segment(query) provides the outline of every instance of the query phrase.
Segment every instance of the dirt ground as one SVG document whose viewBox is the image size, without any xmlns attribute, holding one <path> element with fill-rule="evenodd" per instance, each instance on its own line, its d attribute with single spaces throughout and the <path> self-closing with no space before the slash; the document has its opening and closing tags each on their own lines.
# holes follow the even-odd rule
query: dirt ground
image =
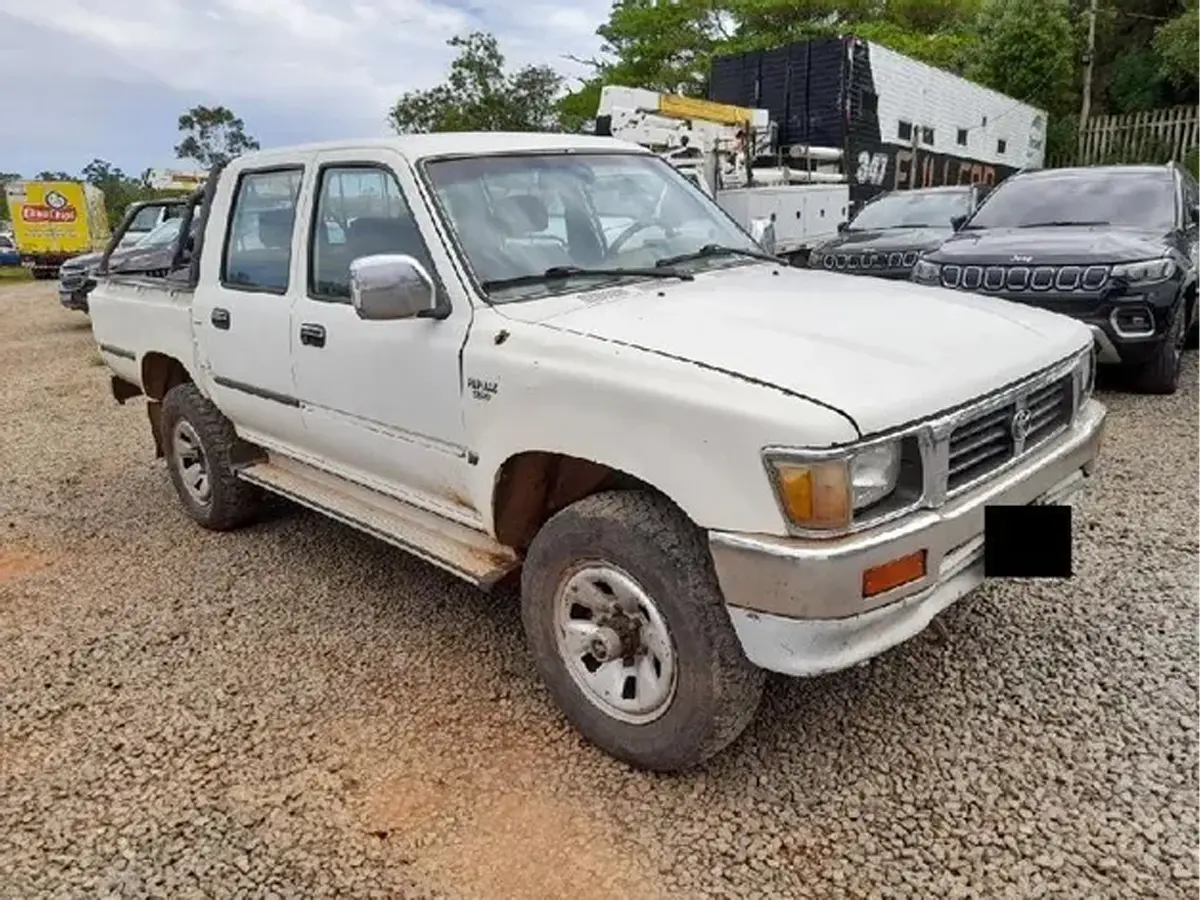
<svg viewBox="0 0 1200 900">
<path fill-rule="evenodd" d="M 583 744 L 552 708 L 523 649 L 514 597 L 486 597 L 418 561 L 339 525 L 283 504 L 263 523 L 226 536 L 207 533 L 187 521 L 154 454 L 141 400 L 115 405 L 85 317 L 59 308 L 53 283 L 0 284 L 0 823 L 0 897 L 386 897 L 488 900 L 713 897 L 1195 897 L 1197 890 L 1197 368 L 1189 355 L 1185 390 L 1169 398 L 1104 393 L 1112 413 L 1100 474 L 1079 507 L 1077 577 L 1071 582 L 989 585 L 945 614 L 945 636 L 934 629 L 859 670 L 812 681 L 775 680 L 747 736 L 701 772 L 671 778 L 634 772 Z"/>
</svg>

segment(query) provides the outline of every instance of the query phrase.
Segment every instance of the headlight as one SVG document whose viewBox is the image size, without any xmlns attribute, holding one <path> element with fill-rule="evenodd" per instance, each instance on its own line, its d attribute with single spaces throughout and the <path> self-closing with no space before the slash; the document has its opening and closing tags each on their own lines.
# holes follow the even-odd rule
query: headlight
<svg viewBox="0 0 1200 900">
<path fill-rule="evenodd" d="M 844 529 L 851 525 L 855 513 L 882 501 L 895 491 L 900 473 L 902 452 L 899 440 L 877 444 L 839 456 L 810 460 L 768 455 L 767 459 L 781 507 L 792 524 L 798 528 L 822 531 Z"/>
<path fill-rule="evenodd" d="M 1112 278 L 1123 278 L 1129 285 L 1150 284 L 1169 279 L 1175 274 L 1177 267 L 1175 262 L 1169 258 L 1160 258 L 1152 260 L 1142 261 L 1114 266 L 1111 273 Z"/>
<path fill-rule="evenodd" d="M 934 284 L 939 282 L 940 278 L 940 265 L 920 258 L 916 263 L 913 269 L 912 276 L 912 280 L 922 283 Z"/>
</svg>

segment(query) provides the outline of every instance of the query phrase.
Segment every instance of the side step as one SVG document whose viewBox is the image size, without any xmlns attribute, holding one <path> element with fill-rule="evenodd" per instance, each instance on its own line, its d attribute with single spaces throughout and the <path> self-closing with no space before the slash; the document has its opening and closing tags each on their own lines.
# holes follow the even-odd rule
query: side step
<svg viewBox="0 0 1200 900">
<path fill-rule="evenodd" d="M 266 461 L 252 464 L 238 470 L 238 477 L 387 542 L 486 590 L 519 566 L 520 560 L 515 551 L 481 532 L 291 459 L 275 456 Z"/>
</svg>

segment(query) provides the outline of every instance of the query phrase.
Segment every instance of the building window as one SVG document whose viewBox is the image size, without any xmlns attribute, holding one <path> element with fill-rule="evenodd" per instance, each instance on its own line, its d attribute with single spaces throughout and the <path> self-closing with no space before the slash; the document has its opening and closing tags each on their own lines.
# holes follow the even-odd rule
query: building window
<svg viewBox="0 0 1200 900">
<path fill-rule="evenodd" d="M 911 140 L 913 127 L 911 123 L 906 121 L 901 120 L 898 124 L 897 136 L 901 140 Z"/>
<path fill-rule="evenodd" d="M 1003 139 L 997 139 L 997 154 L 1004 154 L 1006 151 L 1006 141 Z"/>
<path fill-rule="evenodd" d="M 966 146 L 968 142 L 968 130 L 959 128 L 957 131 L 957 143 L 961 146 Z"/>
<path fill-rule="evenodd" d="M 982 115 L 981 126 L 986 127 L 988 123 L 988 118 L 985 114 L 983 117 Z"/>
<path fill-rule="evenodd" d="M 932 127 L 924 126 L 921 129 L 921 139 L 922 143 L 932 146 L 934 143 L 934 130 Z"/>
</svg>

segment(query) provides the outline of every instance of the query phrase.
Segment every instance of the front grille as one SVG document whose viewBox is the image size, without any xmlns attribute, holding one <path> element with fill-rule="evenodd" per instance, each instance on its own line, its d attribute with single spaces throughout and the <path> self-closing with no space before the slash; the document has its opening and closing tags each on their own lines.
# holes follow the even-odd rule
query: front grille
<svg viewBox="0 0 1200 900">
<path fill-rule="evenodd" d="M 1110 274 L 1110 266 L 1027 266 L 1023 265 L 995 266 L 944 264 L 940 271 L 940 283 L 946 287 L 1010 294 L 1047 291 L 1053 289 L 1061 293 L 1081 292 L 1096 293 L 1107 285 Z"/>
<path fill-rule="evenodd" d="M 917 262 L 918 251 L 894 252 L 889 253 L 879 252 L 866 252 L 861 254 L 849 253 L 831 254 L 824 256 L 822 261 L 825 268 L 859 272 L 866 271 L 884 271 L 905 268 L 911 269 Z"/>
<path fill-rule="evenodd" d="M 947 490 L 951 492 L 974 482 L 1051 438 L 1069 424 L 1072 412 L 1073 396 L 1073 377 L 1069 373 L 1051 383 L 1018 395 L 1001 406 L 989 409 L 957 425 L 950 434 Z"/>
</svg>

